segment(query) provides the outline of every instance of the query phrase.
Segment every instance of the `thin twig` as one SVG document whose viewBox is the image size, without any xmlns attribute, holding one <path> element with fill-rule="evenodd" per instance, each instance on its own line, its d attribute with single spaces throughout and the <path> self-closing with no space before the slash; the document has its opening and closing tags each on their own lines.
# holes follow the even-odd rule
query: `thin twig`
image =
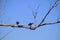
<svg viewBox="0 0 60 40">
<path fill-rule="evenodd" d="M 8 32 L 2 37 L 0 39 L 1 40 L 6 37 L 6 36 L 12 32 L 13 32 L 13 29 L 12 29 Z"/>
<path fill-rule="evenodd" d="M 32 14 L 34 18 L 34 24 L 36 27 L 36 21 L 37 13 L 39 12 L 37 12 L 40 6 L 40 4 L 39 4 L 36 9 L 32 11 L 33 13 Z"/>
</svg>

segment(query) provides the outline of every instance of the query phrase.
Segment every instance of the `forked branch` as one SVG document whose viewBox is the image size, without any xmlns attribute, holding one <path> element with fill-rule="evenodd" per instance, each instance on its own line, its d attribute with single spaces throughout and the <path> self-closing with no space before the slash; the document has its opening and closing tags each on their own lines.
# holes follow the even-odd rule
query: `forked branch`
<svg viewBox="0 0 60 40">
<path fill-rule="evenodd" d="M 19 25 L 19 22 L 16 22 L 16 24 L 0 24 L 0 26 L 7 26 L 19 28 L 24 28 L 34 30 L 39 27 L 41 26 L 54 24 L 60 23 L 60 21 L 48 23 L 43 23 L 47 16 L 50 12 L 55 6 L 59 0 L 57 0 L 51 7 L 46 14 L 41 22 L 38 26 L 29 26 Z M 33 15 L 36 20 L 35 16 L 36 18 L 36 15 Z M 37 10 L 39 7 L 38 5 Z M 37 12 L 37 11 L 36 10 L 36 12 Z"/>
<path fill-rule="evenodd" d="M 57 0 L 51 7 L 46 14 L 38 26 L 38 27 L 43 23 L 47 16 L 55 6 L 59 0 Z"/>
<path fill-rule="evenodd" d="M 38 12 L 38 10 L 40 6 L 39 4 L 36 9 L 32 11 L 32 14 L 34 18 L 34 26 L 36 26 L 36 19 Z"/>
</svg>

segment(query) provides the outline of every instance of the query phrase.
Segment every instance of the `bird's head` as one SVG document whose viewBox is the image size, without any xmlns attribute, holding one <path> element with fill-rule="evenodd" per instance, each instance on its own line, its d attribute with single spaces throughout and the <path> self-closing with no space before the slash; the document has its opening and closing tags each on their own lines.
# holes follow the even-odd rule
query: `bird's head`
<svg viewBox="0 0 60 40">
<path fill-rule="evenodd" d="M 19 22 L 19 21 L 17 21 L 16 23 L 18 26 Z"/>
</svg>

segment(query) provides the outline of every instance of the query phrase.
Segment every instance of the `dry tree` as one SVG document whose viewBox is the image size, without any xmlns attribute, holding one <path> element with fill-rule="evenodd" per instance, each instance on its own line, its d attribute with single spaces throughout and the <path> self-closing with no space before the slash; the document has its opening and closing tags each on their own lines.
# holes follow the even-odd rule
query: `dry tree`
<svg viewBox="0 0 60 40">
<path fill-rule="evenodd" d="M 36 20 L 37 14 L 38 12 L 37 11 L 39 8 L 39 4 L 38 6 L 35 10 L 31 11 L 34 13 L 32 13 L 34 18 L 34 26 L 32 26 L 32 23 L 29 23 L 28 26 L 20 25 L 19 26 L 19 22 L 16 22 L 16 24 L 0 24 L 0 26 L 4 26 L 11 27 L 20 28 L 24 28 L 34 30 L 39 27 L 46 25 L 48 25 L 60 23 L 60 21 L 48 23 L 43 23 L 47 16 L 47 14 L 48 16 L 50 12 L 55 6 L 56 8 L 57 2 L 60 0 L 56 0 L 54 3 L 47 12 L 43 19 L 42 20 L 37 26 L 36 24 Z"/>
<path fill-rule="evenodd" d="M 32 14 L 34 18 L 34 23 L 29 23 L 28 26 L 23 25 L 19 25 L 19 21 L 15 21 L 17 22 L 14 24 L 4 24 L 0 23 L 0 26 L 3 26 L 15 28 L 24 28 L 28 29 L 35 30 L 35 29 L 45 25 L 50 25 L 60 23 L 60 20 L 55 21 L 57 22 L 46 23 L 42 23 L 44 22 L 46 18 L 54 7 L 57 7 L 57 2 L 60 0 L 56 0 L 54 3 L 47 12 L 43 19 L 42 20 L 37 26 L 36 23 L 36 18 L 38 13 L 37 10 L 38 10 L 40 5 L 38 5 L 36 9 L 32 11 Z M 8 32 L 7 33 L 7 34 L 0 38 L 0 40 L 1 40 L 6 37 L 9 33 L 11 33 L 13 29 L 12 29 Z M 34 26 L 31 25 L 34 24 Z M 0 2 L 1 2 L 1 1 L 0 0 Z"/>
</svg>

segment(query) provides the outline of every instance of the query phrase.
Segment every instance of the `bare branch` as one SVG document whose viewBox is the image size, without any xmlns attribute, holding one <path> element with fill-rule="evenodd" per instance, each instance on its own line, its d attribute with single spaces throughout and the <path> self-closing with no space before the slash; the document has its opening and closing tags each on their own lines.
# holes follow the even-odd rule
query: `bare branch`
<svg viewBox="0 0 60 40">
<path fill-rule="evenodd" d="M 20 25 L 14 24 L 0 24 L 0 26 L 4 26 L 9 27 L 7 26 L 18 28 L 22 28 L 31 29 L 29 28 L 33 29 L 33 27 L 27 26 Z"/>
<path fill-rule="evenodd" d="M 16 26 L 18 25 L 15 24 L 0 24 L 0 26 L 13 26 L 11 27 Z"/>
<path fill-rule="evenodd" d="M 32 11 L 32 14 L 35 18 L 37 16 L 37 12 L 40 6 L 39 4 L 36 9 Z"/>
<path fill-rule="evenodd" d="M 36 19 L 38 12 L 37 12 L 40 6 L 39 4 L 36 9 L 32 11 L 33 13 L 32 14 L 34 18 L 34 24 L 36 27 Z"/>
<path fill-rule="evenodd" d="M 25 26 L 21 25 L 11 24 L 0 24 L 0 26 L 9 26 L 17 28 L 24 28 L 34 30 L 39 27 L 35 26 Z M 60 21 L 56 21 L 58 22 L 54 22 L 48 23 L 40 24 L 40 26 L 49 25 L 60 23 Z"/>
<path fill-rule="evenodd" d="M 60 21 L 56 21 L 58 22 L 52 22 L 48 23 L 40 24 L 40 28 L 42 26 L 48 25 L 51 25 L 60 23 Z M 38 28 L 36 25 L 35 29 Z"/>
<path fill-rule="evenodd" d="M 57 22 L 45 23 L 40 26 L 49 25 L 60 23 L 60 21 L 57 21 Z"/>
<path fill-rule="evenodd" d="M 38 26 L 38 27 L 43 23 L 47 16 L 50 12 L 55 6 L 59 0 L 57 0 L 51 7 L 46 14 Z"/>
</svg>

